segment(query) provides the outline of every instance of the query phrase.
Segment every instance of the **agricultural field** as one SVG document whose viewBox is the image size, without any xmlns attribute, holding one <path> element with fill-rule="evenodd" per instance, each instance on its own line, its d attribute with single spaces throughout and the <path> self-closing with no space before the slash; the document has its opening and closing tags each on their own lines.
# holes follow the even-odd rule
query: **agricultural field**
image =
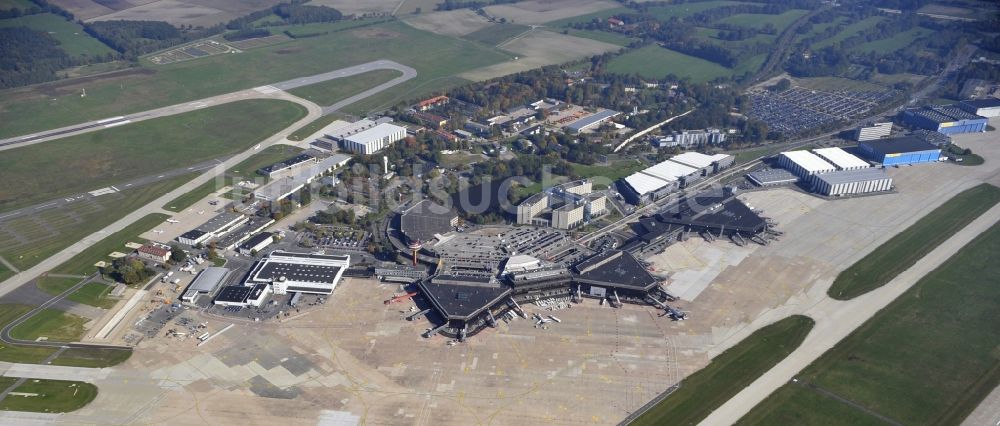
<svg viewBox="0 0 1000 426">
<path fill-rule="evenodd" d="M 637 74 L 646 78 L 660 79 L 672 74 L 680 78 L 687 78 L 695 82 L 706 82 L 721 77 L 728 77 L 733 75 L 734 71 L 718 64 L 654 45 L 650 45 L 642 48 L 630 51 L 611 60 L 607 68 L 609 72 L 624 74 Z"/>
<path fill-rule="evenodd" d="M 628 45 L 632 42 L 632 39 L 624 35 L 603 31 L 580 30 L 572 29 L 564 29 L 559 31 L 571 36 L 590 39 L 602 42 L 616 45 L 624 47 Z"/>
<path fill-rule="evenodd" d="M 514 55 L 515 60 L 459 74 L 460 77 L 478 81 L 554 64 L 559 64 L 596 55 L 620 50 L 621 46 L 584 38 L 574 37 L 540 29 L 536 29 L 528 32 L 497 47 Z"/>
<path fill-rule="evenodd" d="M 800 345 L 814 325 L 814 320 L 804 316 L 792 316 L 761 328 L 739 343 L 715 357 L 709 365 L 685 378 L 678 389 L 630 424 L 636 426 L 670 424 L 694 425 L 699 423 L 712 412 L 783 359 Z"/>
<path fill-rule="evenodd" d="M 745 2 L 722 0 L 711 0 L 713 1 L 695 2 L 658 6 L 653 6 L 648 8 L 648 14 L 655 17 L 659 20 L 668 20 L 671 18 L 684 18 L 708 10 L 724 6 L 744 4 L 749 4 Z"/>
<path fill-rule="evenodd" d="M 97 231 L 194 178 L 195 174 L 187 174 L 131 190 L 102 196 L 93 200 L 77 202 L 67 208 L 46 210 L 36 215 L 8 220 L 0 223 L 0 255 L 23 271 L 85 237 Z"/>
<path fill-rule="evenodd" d="M 98 56 L 110 53 L 116 53 L 112 49 L 86 33 L 81 25 L 67 20 L 61 16 L 49 13 L 44 13 L 6 19 L 0 19 L 0 28 L 20 26 L 25 26 L 37 31 L 41 31 L 49 34 L 59 42 L 60 48 L 70 55 L 75 56 Z"/>
<path fill-rule="evenodd" d="M 530 30 L 530 27 L 516 24 L 495 24 L 464 35 L 463 38 L 467 40 L 475 41 L 486 44 L 490 46 L 494 46 L 498 45 Z"/>
<path fill-rule="evenodd" d="M 459 37 L 467 35 L 498 24 L 493 24 L 483 17 L 477 14 L 470 9 L 458 9 L 456 10 L 435 12 L 431 13 L 424 13 L 406 18 L 405 22 L 417 29 L 447 36 Z"/>
<path fill-rule="evenodd" d="M 0 0 L 0 10 L 8 10 L 16 8 L 24 10 L 36 6 L 29 0 Z"/>
<path fill-rule="evenodd" d="M 400 4 L 400 0 L 366 0 L 362 1 L 352 0 L 312 0 L 308 4 L 319 6 L 326 6 L 334 8 L 340 11 L 345 15 L 382 14 L 391 14 Z M 433 6 L 421 8 L 424 13 L 433 10 Z"/>
<path fill-rule="evenodd" d="M 910 289 L 802 371 L 797 377 L 797 383 L 786 384 L 751 411 L 739 424 L 872 424 L 883 423 L 876 415 L 900 424 L 959 424 L 1000 382 L 1000 361 L 997 357 L 996 342 L 1000 341 L 1000 328 L 996 327 L 1000 286 L 996 286 L 996 277 L 1000 275 L 1000 265 L 996 261 L 1000 251 L 1000 225 L 994 225 L 917 283 Z"/>
<path fill-rule="evenodd" d="M 42 379 L 29 379 L 12 391 L 19 395 L 8 395 L 0 401 L 0 410 L 53 413 L 59 413 L 70 412 L 82 408 L 91 402 L 98 395 L 98 388 L 93 384 L 75 381 L 69 381 Z"/>
<path fill-rule="evenodd" d="M 617 3 L 605 0 L 528 0 L 515 3 L 490 6 L 484 8 L 487 13 L 498 18 L 504 18 L 511 23 L 531 25 L 544 24 L 553 28 L 561 27 L 574 22 L 588 22 L 594 18 L 604 18 L 630 10 L 622 7 Z"/>
<path fill-rule="evenodd" d="M 918 40 L 932 35 L 935 31 L 924 28 L 918 27 L 907 31 L 899 33 L 889 38 L 874 41 L 862 44 L 851 50 L 858 52 L 874 52 L 880 54 L 886 54 L 903 49 Z"/>
<path fill-rule="evenodd" d="M 168 216 L 161 214 L 151 214 L 140 219 L 121 230 L 106 237 L 52 270 L 54 273 L 83 275 L 93 273 L 96 269 L 93 265 L 99 261 L 109 261 L 108 254 L 114 251 L 126 251 L 125 243 L 130 242 L 144 243 L 145 241 L 138 237 L 142 233 L 163 222 Z"/>
<path fill-rule="evenodd" d="M 745 45 L 749 45 L 761 43 L 772 43 L 776 40 L 777 36 L 766 34 L 758 34 L 752 37 L 742 40 L 736 40 L 732 41 L 719 39 L 718 36 L 719 30 L 710 28 L 701 27 L 697 27 L 696 30 L 698 37 L 704 40 L 709 41 L 730 49 L 736 50 Z"/>
<path fill-rule="evenodd" d="M 783 31 L 795 21 L 808 13 L 808 10 L 790 10 L 778 15 L 760 14 L 741 14 L 728 17 L 717 22 L 733 25 L 761 29 L 768 24 L 773 25 L 780 34 Z"/>
<path fill-rule="evenodd" d="M 280 0 L 226 0 L 207 2 L 193 2 L 178 0 L 173 0 L 125 2 L 94 0 L 92 1 L 104 7 L 107 11 L 87 13 L 77 18 L 93 21 L 122 20 L 155 20 L 168 22 L 176 26 L 187 25 L 209 27 L 220 23 L 224 23 L 252 12 L 271 7 L 281 2 Z M 67 4 L 66 8 L 75 14 L 75 6 L 85 7 L 91 0 L 55 0 L 57 4 Z"/>
<path fill-rule="evenodd" d="M 944 204 L 932 211 L 905 230 L 879 246 L 874 251 L 840 273 L 827 292 L 830 297 L 840 300 L 848 300 L 880 287 L 911 266 L 956 232 L 964 227 L 1000 201 L 1000 188 L 987 184 L 982 184 L 960 193 Z"/>
<path fill-rule="evenodd" d="M 247 100 L 212 107 L 172 116 L 153 119 L 5 151 L 0 158 L 0 178 L 9 184 L 0 189 L 0 211 L 26 206 L 66 195 L 89 191 L 109 185 L 122 184 L 128 180 L 189 166 L 205 161 L 243 151 L 304 116 L 306 111 L 298 105 L 286 101 L 264 100 Z M 253 119 L 233 119 L 239 117 L 253 117 Z"/>
<path fill-rule="evenodd" d="M 10 333 L 12 338 L 22 340 L 36 340 L 44 336 L 48 341 L 66 342 L 75 342 L 84 335 L 84 325 L 89 319 L 53 309 L 43 309 L 12 329 Z"/>
<path fill-rule="evenodd" d="M 304 149 L 288 145 L 273 145 L 253 155 L 225 172 L 222 185 L 232 185 L 243 180 L 247 180 L 262 183 L 267 182 L 268 178 L 256 173 L 258 169 L 293 157 L 301 153 Z M 199 200 L 220 189 L 216 178 L 208 182 L 168 203 L 164 208 L 171 211 L 180 212 L 187 208 Z M 152 228 L 157 222 L 146 228 Z"/>
<path fill-rule="evenodd" d="M 104 76 L 72 81 L 61 81 L 50 84 L 0 92 L 0 122 L 11 123 L 0 128 L 0 137 L 7 137 L 189 101 L 329 71 L 379 59 L 391 59 L 417 69 L 419 76 L 350 107 L 351 112 L 368 111 L 403 100 L 415 98 L 465 81 L 449 77 L 458 73 L 510 60 L 511 56 L 480 44 L 417 30 L 401 22 L 391 22 L 327 34 L 254 49 L 237 54 L 223 55 L 159 66 L 145 62 L 143 67 L 113 76 Z M 87 89 L 87 97 L 79 97 L 81 88 Z"/>
<path fill-rule="evenodd" d="M 292 94 L 316 103 L 320 105 L 331 105 L 339 101 L 368 89 L 402 76 L 401 72 L 394 70 L 376 70 L 348 77 L 339 78 L 290 90 Z"/>
<path fill-rule="evenodd" d="M 835 45 L 848 38 L 856 35 L 860 32 L 873 27 L 886 18 L 878 16 L 873 16 L 845 26 L 834 36 L 824 40 L 820 40 L 812 44 L 810 47 L 814 50 L 820 49 L 824 47 Z"/>
</svg>

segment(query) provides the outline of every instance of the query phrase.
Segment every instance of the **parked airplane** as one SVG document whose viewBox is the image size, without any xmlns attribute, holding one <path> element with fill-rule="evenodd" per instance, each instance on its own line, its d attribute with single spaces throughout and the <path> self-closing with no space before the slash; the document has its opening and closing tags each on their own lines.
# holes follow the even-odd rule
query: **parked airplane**
<svg viewBox="0 0 1000 426">
<path fill-rule="evenodd" d="M 174 219 L 167 219 L 166 222 L 173 224 L 179 223 L 179 221 Z"/>
</svg>

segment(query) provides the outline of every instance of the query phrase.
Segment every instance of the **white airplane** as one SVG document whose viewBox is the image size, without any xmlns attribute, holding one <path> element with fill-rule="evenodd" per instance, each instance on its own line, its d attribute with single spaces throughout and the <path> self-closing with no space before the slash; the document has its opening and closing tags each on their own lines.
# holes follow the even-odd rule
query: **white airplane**
<svg viewBox="0 0 1000 426">
<path fill-rule="evenodd" d="M 260 149 L 261 145 L 262 144 L 259 144 L 253 149 L 256 150 Z"/>
<path fill-rule="evenodd" d="M 165 221 L 172 224 L 179 223 L 179 221 L 174 219 L 168 219 Z"/>
<path fill-rule="evenodd" d="M 199 215 L 203 215 L 205 211 L 204 210 L 200 210 L 198 213 Z"/>
<path fill-rule="evenodd" d="M 161 234 L 165 231 L 161 230 L 153 230 L 154 233 L 159 234 Z"/>
</svg>

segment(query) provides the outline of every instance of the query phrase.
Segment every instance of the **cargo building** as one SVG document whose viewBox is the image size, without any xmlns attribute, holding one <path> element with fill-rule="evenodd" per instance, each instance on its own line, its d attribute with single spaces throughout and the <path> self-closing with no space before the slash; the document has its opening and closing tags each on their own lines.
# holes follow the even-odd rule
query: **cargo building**
<svg viewBox="0 0 1000 426">
<path fill-rule="evenodd" d="M 871 160 L 880 163 L 884 166 L 892 166 L 934 162 L 939 161 L 941 149 L 915 136 L 905 136 L 905 137 L 863 142 L 859 146 L 860 152 Z"/>
<path fill-rule="evenodd" d="M 903 114 L 903 121 L 910 125 L 919 128 L 936 131 L 948 135 L 964 133 L 984 132 L 987 124 L 987 119 L 952 105 L 947 106 L 926 106 L 922 108 L 906 110 Z"/>
<path fill-rule="evenodd" d="M 816 176 L 814 184 L 815 191 L 825 196 L 839 196 L 853 194 L 861 194 L 886 191 L 892 189 L 892 180 L 881 168 L 868 168 L 862 169 L 844 170 L 821 174 Z"/>
</svg>

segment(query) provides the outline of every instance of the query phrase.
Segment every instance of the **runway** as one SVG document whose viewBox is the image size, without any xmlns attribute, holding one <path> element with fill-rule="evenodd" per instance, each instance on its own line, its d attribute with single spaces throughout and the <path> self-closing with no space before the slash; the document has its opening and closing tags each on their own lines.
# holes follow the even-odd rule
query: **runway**
<svg viewBox="0 0 1000 426">
<path fill-rule="evenodd" d="M 106 129 L 156 118 L 160 118 L 233 102 L 254 99 L 287 99 L 284 91 L 377 70 L 395 70 L 401 72 L 401 76 L 343 100 L 333 105 L 322 107 L 321 115 L 327 115 L 348 105 L 376 94 L 416 77 L 418 72 L 411 67 L 389 60 L 378 60 L 362 64 L 310 76 L 292 79 L 268 85 L 201 99 L 151 110 L 77 124 L 47 131 L 0 140 L 0 151 L 11 149 Z"/>
</svg>

